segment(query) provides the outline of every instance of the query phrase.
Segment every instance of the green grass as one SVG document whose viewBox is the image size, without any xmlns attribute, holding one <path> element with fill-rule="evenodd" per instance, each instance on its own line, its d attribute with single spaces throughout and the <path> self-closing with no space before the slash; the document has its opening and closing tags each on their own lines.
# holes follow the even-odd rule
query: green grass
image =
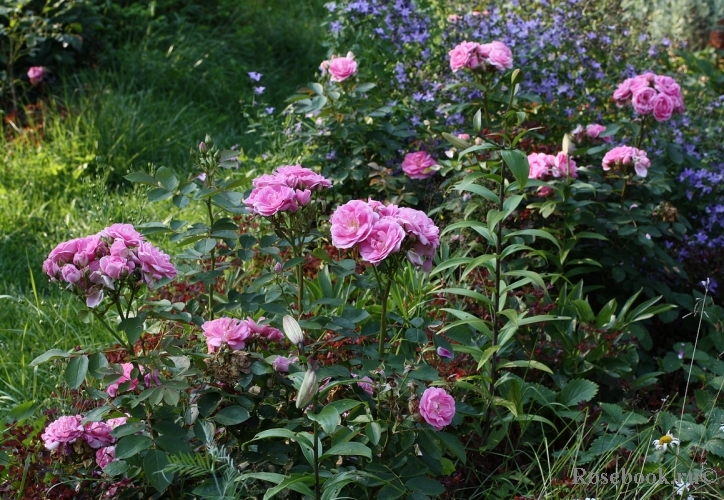
<svg viewBox="0 0 724 500">
<path fill-rule="evenodd" d="M 257 136 L 246 133 L 249 125 L 244 110 L 273 106 L 280 113 L 286 97 L 312 78 L 326 52 L 319 42 L 325 11 L 322 0 L 246 0 L 242 2 L 219 0 L 201 6 L 174 0 L 163 0 L 149 4 L 107 4 L 105 15 L 106 33 L 94 67 L 63 76 L 62 82 L 55 83 L 41 113 L 35 113 L 29 127 L 11 141 L 0 137 L 0 153 L 5 160 L 0 168 L 0 345 L 4 353 L 0 358 L 0 413 L 25 399 L 45 399 L 55 387 L 63 370 L 48 364 L 33 369 L 28 363 L 50 348 L 101 347 L 113 339 L 97 325 L 83 323 L 76 317 L 82 303 L 47 280 L 40 268 L 48 252 L 61 240 L 91 234 L 114 222 L 139 222 L 162 219 L 169 214 L 170 203 L 148 205 L 142 192 L 132 192 L 122 178 L 128 171 L 145 170 L 149 164 L 169 166 L 181 176 L 191 175 L 190 151 L 208 132 L 223 149 L 238 143 L 249 155 L 260 154 Z M 248 75 L 251 70 L 263 74 L 262 82 L 252 83 Z M 261 96 L 253 95 L 253 85 L 267 88 Z"/>
</svg>

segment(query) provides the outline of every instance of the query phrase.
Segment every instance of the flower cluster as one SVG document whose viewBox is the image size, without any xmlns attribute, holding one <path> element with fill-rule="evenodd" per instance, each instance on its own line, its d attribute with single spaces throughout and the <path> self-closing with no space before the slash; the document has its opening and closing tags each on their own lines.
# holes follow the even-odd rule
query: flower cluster
<svg viewBox="0 0 724 500">
<path fill-rule="evenodd" d="M 321 188 L 329 188 L 333 184 L 323 176 L 299 165 L 279 166 L 272 175 L 265 174 L 253 180 L 253 189 L 248 198 L 244 199 L 244 204 L 253 213 L 264 216 L 273 216 L 280 212 L 296 212 L 300 207 L 310 204 L 312 191 Z"/>
<path fill-rule="evenodd" d="M 349 51 L 345 57 L 336 57 L 332 55 L 330 60 L 323 61 L 320 65 L 320 69 L 323 75 L 328 72 L 330 75 L 330 81 L 337 82 L 341 82 L 356 74 L 358 69 L 358 65 L 354 58 L 354 54 Z"/>
<path fill-rule="evenodd" d="M 646 152 L 630 146 L 618 146 L 607 152 L 602 161 L 602 168 L 607 171 L 613 168 L 615 170 L 624 169 L 632 164 L 636 173 L 641 177 L 646 177 L 650 163 L 648 158 Z"/>
<path fill-rule="evenodd" d="M 450 66 L 453 72 L 466 68 L 483 72 L 488 70 L 493 71 L 502 71 L 512 68 L 513 64 L 512 52 L 503 42 L 495 41 L 485 44 L 464 41 L 449 52 L 450 62 Z"/>
<path fill-rule="evenodd" d="M 97 464 L 102 468 L 115 459 L 115 446 L 116 438 L 111 435 L 113 429 L 126 423 L 126 417 L 113 418 L 105 422 L 89 422 L 82 424 L 83 417 L 79 415 L 63 416 L 47 425 L 41 436 L 45 446 L 50 451 L 58 449 L 63 453 L 68 455 L 71 451 L 70 445 L 78 441 L 84 441 L 92 448 L 97 450 L 96 455 Z"/>
<path fill-rule="evenodd" d="M 567 178 L 565 177 L 578 178 L 576 162 L 563 152 L 560 152 L 555 156 L 543 153 L 533 153 L 528 156 L 529 168 L 529 178 L 533 178 L 543 180 L 549 180 L 552 178 Z"/>
<path fill-rule="evenodd" d="M 665 121 L 671 118 L 673 113 L 683 113 L 685 108 L 682 93 L 680 87 L 672 77 L 651 73 L 645 73 L 625 80 L 619 85 L 614 93 L 613 98 L 619 107 L 630 101 L 638 115 L 645 116 L 652 114 L 657 121 Z"/>
<path fill-rule="evenodd" d="M 426 422 L 436 429 L 441 430 L 446 426 L 450 424 L 455 415 L 455 400 L 443 389 L 434 387 L 430 387 L 425 390 L 420 400 L 419 409 L 420 414 Z"/>
<path fill-rule="evenodd" d="M 133 377 L 134 363 L 122 363 L 121 366 L 123 372 L 117 380 L 106 387 L 106 393 L 112 397 L 116 397 L 122 384 L 128 383 L 126 390 L 133 390 L 138 386 L 139 382 L 138 377 Z M 144 383 L 147 388 L 161 383 L 158 370 L 154 370 L 153 373 L 149 373 L 144 375 Z M 138 365 L 139 374 L 144 374 L 144 369 L 143 366 Z"/>
<path fill-rule="evenodd" d="M 268 325 L 259 324 L 249 317 L 244 320 L 223 317 L 210 321 L 206 321 L 202 326 L 203 333 L 206 338 L 206 342 L 209 353 L 212 353 L 226 343 L 233 350 L 240 350 L 245 347 L 246 341 L 255 336 L 271 341 L 279 342 L 283 340 L 284 336 L 281 331 Z M 265 320 L 263 316 L 259 321 Z"/>
<path fill-rule="evenodd" d="M 436 161 L 432 157 L 430 154 L 424 151 L 420 151 L 412 153 L 408 153 L 405 157 L 402 163 L 402 169 L 406 175 L 412 179 L 424 179 L 433 175 L 439 168 Z"/>
<path fill-rule="evenodd" d="M 577 142 L 581 142 L 586 139 L 595 140 L 597 139 L 607 143 L 612 143 L 612 137 L 610 136 L 601 137 L 601 135 L 607 128 L 603 125 L 592 123 L 594 124 L 589 124 L 585 127 L 579 124 L 575 127 L 571 133 L 572 138 Z"/>
<path fill-rule="evenodd" d="M 402 250 L 406 251 L 407 258 L 415 265 L 427 272 L 431 270 L 434 256 L 439 243 L 439 229 L 429 217 L 421 211 L 390 204 L 386 206 L 379 202 L 371 199 L 366 202 L 361 200 L 353 200 L 337 208 L 330 219 L 331 225 L 332 242 L 335 247 L 345 249 L 357 246 L 363 260 L 377 265 L 390 255 Z"/>
<path fill-rule="evenodd" d="M 59 244 L 52 250 L 42 266 L 44 272 L 53 281 L 61 281 L 66 283 L 75 291 L 86 298 L 87 307 L 95 308 L 103 299 L 105 290 L 118 290 L 123 282 L 127 282 L 134 288 L 142 281 L 151 287 L 159 280 L 164 278 L 173 279 L 176 275 L 177 271 L 170 261 L 170 257 L 149 243 L 129 224 L 113 224 L 94 235 L 70 240 Z"/>
</svg>

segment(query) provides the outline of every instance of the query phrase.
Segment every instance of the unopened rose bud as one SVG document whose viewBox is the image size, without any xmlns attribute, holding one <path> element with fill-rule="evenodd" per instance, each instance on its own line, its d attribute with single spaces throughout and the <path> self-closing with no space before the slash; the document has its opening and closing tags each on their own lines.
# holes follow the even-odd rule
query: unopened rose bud
<svg viewBox="0 0 724 500">
<path fill-rule="evenodd" d="M 304 340 L 304 336 L 300 326 L 296 320 L 290 315 L 286 315 L 283 319 L 283 329 L 285 334 L 292 344 L 297 345 L 303 344 Z"/>
<path fill-rule="evenodd" d="M 274 272 L 277 274 L 281 274 L 283 267 L 281 263 L 280 262 L 276 262 L 274 266 Z"/>
<path fill-rule="evenodd" d="M 316 373 L 310 366 L 305 374 L 305 375 L 297 396 L 296 403 L 296 408 L 299 409 L 306 407 L 317 393 L 319 388 L 318 386 Z"/>
</svg>

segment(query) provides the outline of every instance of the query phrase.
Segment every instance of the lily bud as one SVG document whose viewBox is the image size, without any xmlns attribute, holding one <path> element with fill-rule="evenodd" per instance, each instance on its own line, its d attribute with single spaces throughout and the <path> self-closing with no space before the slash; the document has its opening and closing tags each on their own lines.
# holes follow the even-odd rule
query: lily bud
<svg viewBox="0 0 724 500">
<path fill-rule="evenodd" d="M 305 374 L 305 375 L 302 383 L 297 395 L 296 404 L 296 408 L 299 409 L 306 407 L 311 401 L 318 391 L 318 386 L 316 373 L 310 366 Z"/>
<path fill-rule="evenodd" d="M 290 315 L 286 315 L 283 319 L 283 329 L 285 334 L 292 344 L 297 346 L 303 344 L 304 340 L 304 336 L 300 326 L 296 320 Z"/>
<path fill-rule="evenodd" d="M 206 153 L 207 149 L 205 142 L 201 142 L 199 145 L 199 151 L 202 153 Z"/>
</svg>

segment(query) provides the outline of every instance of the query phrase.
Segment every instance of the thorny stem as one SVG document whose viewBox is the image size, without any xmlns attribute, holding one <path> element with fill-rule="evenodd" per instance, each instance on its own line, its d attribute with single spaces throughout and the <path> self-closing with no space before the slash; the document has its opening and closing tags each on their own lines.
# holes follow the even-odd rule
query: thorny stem
<svg viewBox="0 0 724 500">
<path fill-rule="evenodd" d="M 208 285 L 208 307 L 210 320 L 214 319 L 214 302 L 213 295 L 215 279 L 214 282 L 210 282 Z M 214 219 L 212 206 L 210 198 L 206 200 L 206 201 L 209 218 L 210 222 L 209 229 L 209 238 L 214 224 Z M 212 277 L 215 270 L 215 259 L 216 249 L 215 247 L 210 251 L 211 261 L 211 269 Z"/>
</svg>

